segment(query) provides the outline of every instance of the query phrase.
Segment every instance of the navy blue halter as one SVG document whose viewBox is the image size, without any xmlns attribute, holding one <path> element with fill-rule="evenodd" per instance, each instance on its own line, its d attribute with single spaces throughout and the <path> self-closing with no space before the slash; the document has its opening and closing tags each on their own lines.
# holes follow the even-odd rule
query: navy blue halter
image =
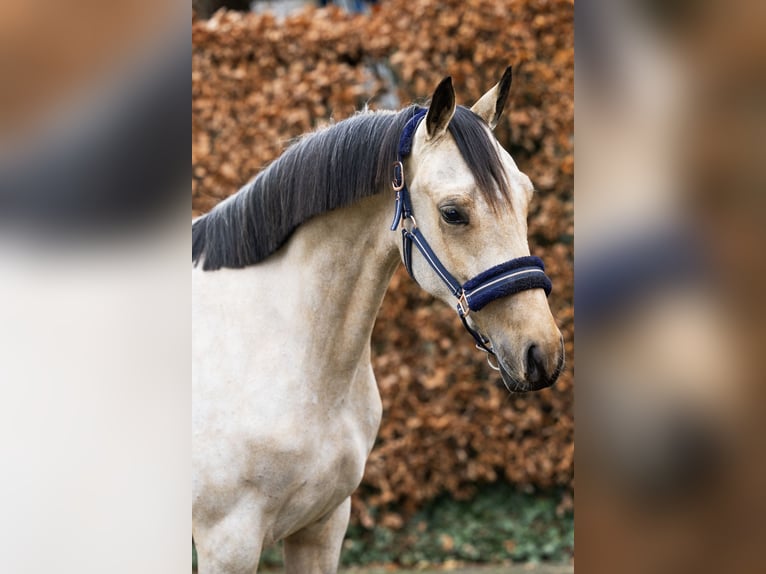
<svg viewBox="0 0 766 574">
<path fill-rule="evenodd" d="M 401 226 L 403 242 L 403 262 L 410 276 L 417 282 L 412 269 L 412 246 L 415 245 L 427 262 L 457 299 L 457 312 L 465 327 L 475 340 L 478 348 L 491 355 L 495 355 L 489 340 L 470 326 L 466 319 L 471 311 L 478 311 L 492 301 L 504 297 L 526 290 L 542 288 L 548 296 L 551 291 L 551 282 L 544 272 L 544 265 L 540 257 L 526 256 L 512 259 L 491 268 L 470 279 L 461 285 L 443 265 L 422 234 L 414 217 L 410 195 L 405 182 L 403 160 L 411 154 L 413 135 L 428 110 L 420 108 L 405 126 L 400 137 L 398 152 L 398 160 L 395 164 L 392 185 L 396 195 L 395 213 L 391 226 L 392 231 Z M 405 221 L 409 222 L 409 228 L 405 225 Z"/>
</svg>

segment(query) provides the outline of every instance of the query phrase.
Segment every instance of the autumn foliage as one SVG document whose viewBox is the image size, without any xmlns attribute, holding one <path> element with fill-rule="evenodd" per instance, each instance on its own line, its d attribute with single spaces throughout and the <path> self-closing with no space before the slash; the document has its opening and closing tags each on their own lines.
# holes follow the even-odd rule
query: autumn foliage
<svg viewBox="0 0 766 574">
<path fill-rule="evenodd" d="M 503 480 L 525 488 L 573 487 L 573 187 L 573 85 L 574 71 L 573 2 L 564 0 L 388 0 L 372 15 L 349 15 L 337 9 L 307 8 L 279 22 L 275 16 L 219 12 L 210 19 L 192 21 L 192 210 L 202 214 L 242 185 L 283 151 L 292 139 L 332 120 L 344 119 L 365 105 L 375 109 L 393 88 L 403 104 L 425 101 L 441 78 L 451 74 L 459 102 L 470 104 L 497 81 L 508 63 L 515 66 L 510 102 L 495 134 L 536 186 L 537 194 L 530 209 L 529 230 L 531 253 L 543 257 L 554 287 L 549 303 L 565 338 L 568 366 L 555 388 L 527 395 L 509 395 L 462 328 L 454 311 L 429 297 L 400 269 L 393 278 L 373 334 L 373 362 L 384 405 L 383 423 L 362 484 L 353 501 L 353 519 L 367 526 L 377 523 L 396 528 L 405 516 L 442 493 L 468 498 L 479 484 Z"/>
</svg>

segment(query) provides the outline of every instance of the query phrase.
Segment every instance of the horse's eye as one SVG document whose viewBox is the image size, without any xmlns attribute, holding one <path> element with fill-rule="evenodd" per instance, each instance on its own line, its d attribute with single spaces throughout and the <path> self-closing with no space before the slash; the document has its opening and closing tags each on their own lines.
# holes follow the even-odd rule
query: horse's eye
<svg viewBox="0 0 766 574">
<path fill-rule="evenodd" d="M 442 217 L 445 222 L 449 224 L 456 225 L 464 225 L 468 224 L 468 218 L 459 208 L 449 205 L 451 206 L 445 206 L 440 209 Z"/>
</svg>

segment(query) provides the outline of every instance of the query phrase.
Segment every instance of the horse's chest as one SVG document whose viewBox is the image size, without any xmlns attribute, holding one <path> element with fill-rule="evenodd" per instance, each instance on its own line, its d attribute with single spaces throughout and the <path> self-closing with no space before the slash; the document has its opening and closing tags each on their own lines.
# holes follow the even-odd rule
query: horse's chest
<svg viewBox="0 0 766 574">
<path fill-rule="evenodd" d="M 304 387 L 299 393 L 275 380 L 266 386 L 260 378 L 247 385 L 239 385 L 236 389 L 222 384 L 197 401 L 195 451 L 197 458 L 195 488 L 198 520 L 214 521 L 236 508 L 251 508 L 259 523 L 266 543 L 281 539 L 315 522 L 333 510 L 349 496 L 361 482 L 366 460 L 374 442 L 381 416 L 381 401 L 370 366 L 358 368 L 345 393 L 339 397 Z"/>
<path fill-rule="evenodd" d="M 282 460 L 288 468 L 281 472 L 281 480 L 272 485 L 272 499 L 278 502 L 278 512 L 273 516 L 274 524 L 272 531 L 274 539 L 278 539 L 314 522 L 334 509 L 354 491 L 361 481 L 372 438 L 368 437 L 366 430 L 350 423 L 342 416 L 328 425 L 317 424 L 303 430 L 305 440 L 293 445 L 289 452 L 283 454 Z"/>
<path fill-rule="evenodd" d="M 331 505 L 338 504 L 351 494 L 361 481 L 367 456 L 366 450 L 360 441 L 347 436 L 342 440 L 338 440 L 331 444 L 323 443 L 311 457 L 315 459 L 303 467 L 306 498 L 318 500 L 326 500 Z"/>
</svg>

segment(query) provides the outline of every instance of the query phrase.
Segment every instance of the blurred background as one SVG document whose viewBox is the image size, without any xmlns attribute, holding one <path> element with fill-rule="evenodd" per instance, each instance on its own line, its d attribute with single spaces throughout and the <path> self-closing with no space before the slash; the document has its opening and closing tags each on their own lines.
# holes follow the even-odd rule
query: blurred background
<svg viewBox="0 0 766 574">
<path fill-rule="evenodd" d="M 763 169 L 765 132 L 764 4 L 750 1 L 655 2 L 651 0 L 580 0 L 577 4 L 577 242 L 575 286 L 578 330 L 577 445 L 577 568 L 584 572 L 661 573 L 766 572 L 764 511 L 763 372 L 759 363 L 764 349 L 764 190 Z"/>
<path fill-rule="evenodd" d="M 494 133 L 538 189 L 529 212 L 530 252 L 543 258 L 554 287 L 549 303 L 566 341 L 567 367 L 555 388 L 524 395 L 509 395 L 465 333 L 454 311 L 429 297 L 400 269 L 393 278 L 373 334 L 373 362 L 384 405 L 382 426 L 362 483 L 353 498 L 352 521 L 342 556 L 344 564 L 385 563 L 401 567 L 486 562 L 506 571 L 512 563 L 535 561 L 571 564 L 573 537 L 573 243 L 574 13 L 571 1 L 525 0 L 381 0 L 377 2 L 340 2 L 323 7 L 313 2 L 193 2 L 192 45 L 192 214 L 202 214 L 243 185 L 301 134 L 364 109 L 398 109 L 413 102 L 424 104 L 441 78 L 452 75 L 459 103 L 470 105 L 499 80 L 506 65 L 515 66 L 510 101 Z M 265 555 L 267 565 L 278 563 L 278 549 Z"/>
</svg>

